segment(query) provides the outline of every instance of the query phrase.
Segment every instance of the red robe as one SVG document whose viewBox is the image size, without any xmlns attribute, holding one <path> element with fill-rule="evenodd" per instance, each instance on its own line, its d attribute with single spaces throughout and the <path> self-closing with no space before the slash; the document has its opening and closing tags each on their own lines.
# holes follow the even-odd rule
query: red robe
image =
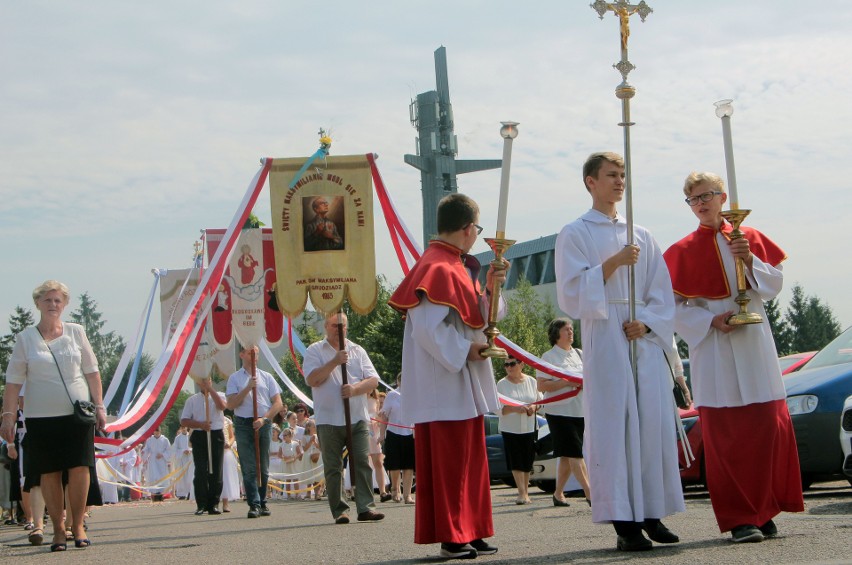
<svg viewBox="0 0 852 565">
<path fill-rule="evenodd" d="M 450 244 L 440 240 L 432 240 L 429 246 L 389 299 L 388 304 L 403 314 L 409 309 L 417 306 L 424 295 L 432 303 L 448 306 L 457 312 L 465 324 L 473 328 L 483 328 L 485 324 L 479 305 L 480 292 L 477 276 L 481 264 L 472 256 L 463 254 L 461 250 Z"/>
<path fill-rule="evenodd" d="M 482 415 L 468 420 L 427 422 L 415 424 L 415 471 L 417 479 L 417 503 L 415 507 L 415 544 L 443 543 L 464 543 L 493 536 L 491 497 Z M 392 307 L 404 314 L 419 304 L 424 297 L 432 303 L 446 306 L 456 311 L 465 325 L 475 329 L 484 328 L 485 322 L 479 307 L 481 295 L 477 279 L 480 266 L 478 261 L 454 246 L 441 240 L 434 239 L 388 301 Z"/>
<path fill-rule="evenodd" d="M 704 297 L 710 299 L 721 299 L 731 296 L 731 289 L 726 278 L 716 238 L 716 230 L 700 224 L 698 229 L 671 246 L 663 255 L 671 276 L 673 289 L 675 293 L 686 298 Z M 757 230 L 747 227 L 740 228 L 748 241 L 751 252 L 763 262 L 776 266 L 788 257 L 783 250 L 767 237 Z M 733 227 L 728 223 L 723 221 L 720 230 L 728 240 Z"/>
</svg>

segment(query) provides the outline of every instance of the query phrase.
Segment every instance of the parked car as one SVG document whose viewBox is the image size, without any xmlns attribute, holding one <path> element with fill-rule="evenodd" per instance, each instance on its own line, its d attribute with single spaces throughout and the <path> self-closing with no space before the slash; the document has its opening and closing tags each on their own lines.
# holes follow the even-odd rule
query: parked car
<svg viewBox="0 0 852 565">
<path fill-rule="evenodd" d="M 843 472 L 852 483 L 852 396 L 848 396 L 844 404 L 843 412 L 841 416 L 841 428 L 840 435 L 841 447 L 844 455 Z"/>
<path fill-rule="evenodd" d="M 546 493 L 554 493 L 557 465 L 557 461 L 553 453 L 553 445 L 546 419 L 538 415 L 538 436 L 540 444 L 533 466 L 530 478 L 530 483 Z M 494 414 L 485 414 L 485 422 L 486 446 L 489 468 L 490 479 L 492 483 L 503 483 L 512 487 L 516 486 L 513 476 L 506 461 L 502 435 L 498 431 L 498 416 Z M 565 488 L 568 492 L 582 489 L 572 474 Z"/>
<path fill-rule="evenodd" d="M 794 426 L 799 454 L 803 488 L 808 488 L 815 480 L 832 479 L 842 475 L 843 458 L 837 438 L 837 428 L 843 401 L 852 391 L 852 327 L 817 352 L 802 353 L 779 358 L 787 394 L 787 403 Z M 695 461 L 687 468 L 681 446 L 679 444 L 679 462 L 681 478 L 684 485 L 695 484 L 706 484 L 703 444 L 701 436 L 701 423 L 696 409 L 681 410 L 681 417 Z"/>
<path fill-rule="evenodd" d="M 779 358 L 779 364 L 783 375 L 797 371 L 817 353 L 816 351 L 809 351 L 811 352 L 798 353 L 792 354 Z"/>
</svg>

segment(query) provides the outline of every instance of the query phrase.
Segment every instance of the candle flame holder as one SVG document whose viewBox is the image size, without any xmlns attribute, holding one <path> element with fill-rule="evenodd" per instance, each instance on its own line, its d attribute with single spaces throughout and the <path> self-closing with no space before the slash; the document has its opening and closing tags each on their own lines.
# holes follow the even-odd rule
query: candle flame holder
<svg viewBox="0 0 852 565">
<path fill-rule="evenodd" d="M 488 325 L 483 332 L 487 338 L 488 347 L 481 351 L 482 358 L 491 358 L 504 359 L 508 358 L 508 354 L 506 350 L 495 345 L 495 340 L 501 333 L 496 326 L 497 316 L 502 285 L 495 282 L 494 287 L 491 294 L 489 308 Z M 485 242 L 489 245 L 494 253 L 494 258 L 489 265 L 492 270 L 505 269 L 503 262 L 503 258 L 505 253 L 510 247 L 516 243 L 516 240 L 509 240 L 502 237 L 495 238 L 485 238 Z M 504 235 L 502 232 L 497 235 Z"/>
<path fill-rule="evenodd" d="M 726 321 L 727 324 L 735 326 L 762 323 L 762 319 L 760 315 L 747 311 L 747 305 L 751 300 L 746 293 L 745 265 L 742 258 L 736 257 L 735 263 L 737 286 L 738 294 L 734 301 L 739 305 L 739 312 L 729 317 Z M 722 210 L 721 215 L 732 225 L 733 230 L 730 235 L 731 241 L 745 237 L 739 228 L 741 224 L 752 210 L 742 209 Z"/>
</svg>

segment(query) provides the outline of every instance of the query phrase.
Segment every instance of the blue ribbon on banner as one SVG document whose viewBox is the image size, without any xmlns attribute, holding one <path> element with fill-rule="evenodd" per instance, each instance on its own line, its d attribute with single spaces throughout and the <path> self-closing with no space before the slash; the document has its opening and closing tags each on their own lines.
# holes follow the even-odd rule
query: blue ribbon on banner
<svg viewBox="0 0 852 565">
<path fill-rule="evenodd" d="M 321 157 L 323 158 L 328 155 L 328 148 L 325 146 L 321 146 L 313 155 L 309 157 L 296 174 L 290 183 L 289 188 L 293 188 L 299 180 L 313 163 L 317 159 Z"/>
</svg>

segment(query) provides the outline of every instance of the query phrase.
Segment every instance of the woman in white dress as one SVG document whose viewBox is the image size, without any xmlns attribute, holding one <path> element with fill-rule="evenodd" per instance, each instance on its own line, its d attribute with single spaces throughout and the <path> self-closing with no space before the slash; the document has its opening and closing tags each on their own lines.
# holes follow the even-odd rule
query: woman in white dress
<svg viewBox="0 0 852 565">
<path fill-rule="evenodd" d="M 294 477 L 297 462 L 302 454 L 300 443 L 293 439 L 294 434 L 293 430 L 289 428 L 285 428 L 281 433 L 282 442 L 281 445 L 281 457 L 283 465 L 284 478 L 283 485 L 285 499 L 295 498 L 298 486 L 298 482 Z"/>
<path fill-rule="evenodd" d="M 369 437 L 369 453 L 374 473 L 374 481 L 379 490 L 380 502 L 386 502 L 392 499 L 392 495 L 387 492 L 387 475 L 384 465 L 384 456 L 379 438 L 380 432 L 380 426 L 377 421 L 380 408 L 379 394 L 375 388 L 367 397 L 367 403 L 370 420 L 368 423 Z"/>
<path fill-rule="evenodd" d="M 223 430 L 225 439 L 224 448 L 223 475 L 223 488 L 221 498 L 223 512 L 230 512 L 229 501 L 241 499 L 241 478 L 234 449 L 236 445 L 233 424 L 229 417 L 225 417 Z"/>
<path fill-rule="evenodd" d="M 269 449 L 269 470 L 270 478 L 276 482 L 281 480 L 281 476 L 284 471 L 284 467 L 281 450 L 282 444 L 280 436 L 280 430 L 278 426 L 273 424 L 272 433 L 272 437 Z M 283 493 L 273 489 L 272 492 L 274 498 L 281 498 Z"/>
<path fill-rule="evenodd" d="M 180 476 L 181 470 L 188 465 L 187 469 L 183 473 L 176 481 L 175 486 L 175 495 L 182 500 L 190 499 L 192 492 L 192 485 L 194 474 L 194 465 L 192 457 L 192 451 L 189 441 L 189 436 L 186 428 L 180 427 L 172 445 L 173 453 L 173 467 Z"/>
<path fill-rule="evenodd" d="M 288 412 L 286 419 L 289 427 L 293 432 L 293 440 L 299 443 L 301 452 L 297 460 L 294 465 L 294 473 L 302 477 L 307 467 L 307 458 L 303 457 L 304 447 L 305 431 L 303 427 L 298 425 L 297 420 L 297 415 L 293 412 Z M 301 481 L 296 481 L 294 485 L 295 492 L 291 498 L 301 499 L 305 499 L 305 492 L 300 492 Z"/>
<path fill-rule="evenodd" d="M 322 461 L 321 452 L 318 439 L 316 424 L 313 419 L 305 422 L 305 433 L 303 443 L 304 454 L 303 458 L 305 471 L 304 479 L 308 489 L 307 498 L 310 498 L 310 489 L 313 488 L 315 500 L 320 500 L 321 498 L 323 484 L 320 478 L 322 474 Z"/>
</svg>

